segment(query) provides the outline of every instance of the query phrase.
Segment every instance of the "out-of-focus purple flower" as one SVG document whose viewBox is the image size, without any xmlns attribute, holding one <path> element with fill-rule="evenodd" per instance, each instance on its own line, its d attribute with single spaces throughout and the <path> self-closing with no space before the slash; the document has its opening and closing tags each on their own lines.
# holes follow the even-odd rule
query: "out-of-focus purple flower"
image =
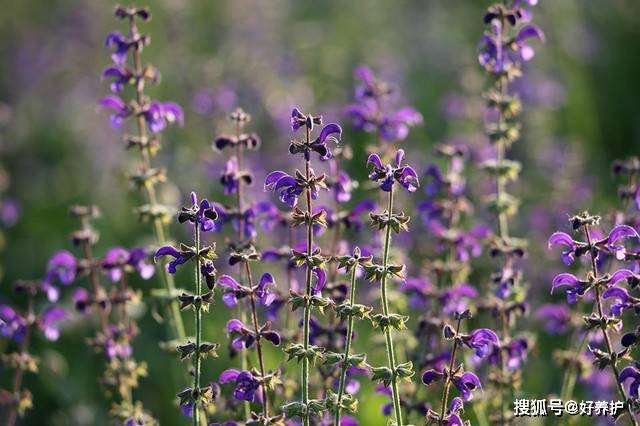
<svg viewBox="0 0 640 426">
<path fill-rule="evenodd" d="M 484 33 L 479 46 L 478 61 L 487 71 L 493 74 L 502 74 L 517 66 L 518 62 L 532 59 L 535 53 L 533 48 L 527 44 L 527 39 L 536 38 L 544 43 L 545 37 L 541 29 L 534 25 L 528 25 L 522 28 L 513 39 L 505 38 L 503 32 L 503 24 L 498 20 L 491 20 L 489 30 Z"/>
<path fill-rule="evenodd" d="M 20 342 L 23 338 L 27 323 L 26 319 L 24 318 L 10 306 L 3 303 L 0 307 L 0 334 L 4 337 Z"/>
<path fill-rule="evenodd" d="M 89 292 L 85 288 L 79 287 L 74 290 L 72 294 L 72 300 L 76 309 L 83 314 L 87 313 L 87 311 L 91 304 L 91 298 Z"/>
<path fill-rule="evenodd" d="M 456 312 L 463 312 L 468 308 L 471 301 L 476 298 L 478 294 L 476 289 L 469 284 L 459 284 L 443 290 L 439 298 L 439 302 L 442 307 L 443 311 L 446 315 L 451 315 Z"/>
<path fill-rule="evenodd" d="M 62 250 L 55 253 L 48 262 L 47 269 L 45 277 L 45 281 L 52 283 L 56 281 L 64 285 L 69 285 L 75 280 L 78 264 L 76 258 L 68 251 Z"/>
<path fill-rule="evenodd" d="M 165 102 L 153 101 L 144 106 L 141 112 L 149 129 L 153 133 L 157 133 L 165 129 L 168 124 L 173 124 L 177 123 L 182 125 L 184 120 L 184 115 L 181 107 L 177 104 L 173 102 Z M 134 114 L 134 108 L 128 105 L 120 98 L 114 95 L 109 95 L 104 97 L 98 102 L 98 106 L 107 109 L 111 110 L 110 122 L 113 128 L 120 128 L 124 120 Z"/>
<path fill-rule="evenodd" d="M 115 324 L 110 324 L 107 329 L 104 338 L 104 352 L 110 360 L 116 358 L 123 359 L 130 358 L 133 353 L 133 349 L 130 343 L 131 338 L 130 333 L 131 330 L 128 330 L 127 327 L 122 327 Z"/>
<path fill-rule="evenodd" d="M 507 360 L 506 363 L 508 369 L 517 370 L 526 361 L 529 345 L 527 340 L 522 338 L 511 339 L 506 346 L 502 347 L 494 346 L 492 351 L 488 358 L 488 363 L 491 365 L 499 365 L 501 361 L 501 356 L 505 356 Z"/>
<path fill-rule="evenodd" d="M 345 113 L 352 121 L 354 127 L 358 130 L 363 130 L 370 133 L 377 133 L 382 140 L 390 142 L 403 140 L 407 138 L 410 128 L 423 122 L 423 117 L 418 111 L 411 107 L 405 106 L 395 110 L 390 108 L 387 101 L 392 91 L 390 86 L 385 82 L 376 78 L 371 70 L 365 66 L 359 66 L 355 72 L 355 77 L 361 82 L 356 88 L 356 103 L 346 107 Z"/>
<path fill-rule="evenodd" d="M 219 378 L 219 384 L 235 383 L 234 396 L 237 400 L 246 401 L 254 401 L 256 398 L 256 393 L 260 385 L 260 381 L 249 371 L 241 371 L 233 369 L 229 369 L 222 372 Z"/>
<path fill-rule="evenodd" d="M 137 271 L 141 278 L 146 280 L 151 278 L 155 274 L 155 269 L 153 265 L 149 262 L 149 252 L 147 248 L 141 247 L 133 247 L 129 252 L 129 257 L 126 263 L 136 271 Z"/>
<path fill-rule="evenodd" d="M 548 333 L 554 335 L 565 333 L 569 328 L 571 321 L 571 312 L 567 306 L 563 304 L 544 304 L 537 309 L 536 313 L 536 317 L 545 323 L 545 328 Z"/>
<path fill-rule="evenodd" d="M 20 205 L 17 200 L 9 197 L 5 197 L 0 203 L 0 219 L 4 225 L 4 226 L 9 227 L 13 226 L 18 220 L 20 215 Z"/>
<path fill-rule="evenodd" d="M 394 182 L 398 182 L 399 184 L 410 192 L 415 192 L 419 186 L 419 181 L 416 171 L 410 166 L 402 166 L 402 161 L 404 157 L 404 150 L 401 149 L 396 152 L 395 161 L 395 165 L 388 164 L 384 166 L 381 159 L 377 154 L 370 154 L 367 161 L 367 166 L 373 165 L 373 169 L 369 175 L 369 179 L 373 181 L 380 182 L 380 188 L 386 192 L 391 192 Z"/>
<path fill-rule="evenodd" d="M 251 173 L 244 171 L 240 171 L 238 167 L 238 162 L 236 157 L 232 156 L 227 161 L 224 169 L 221 174 L 220 181 L 224 189 L 224 194 L 227 195 L 233 194 L 237 192 L 239 182 L 242 181 L 247 185 L 251 185 L 253 183 L 253 179 Z"/>
<path fill-rule="evenodd" d="M 117 93 L 122 91 L 126 85 L 130 84 L 134 80 L 134 76 L 132 72 L 129 68 L 122 66 L 110 66 L 103 71 L 102 77 L 105 79 L 112 79 L 112 83 L 110 84 L 110 88 L 112 92 Z"/>
<path fill-rule="evenodd" d="M 62 308 L 55 306 L 50 306 L 40 316 L 38 320 L 38 325 L 42 331 L 46 339 L 51 341 L 55 341 L 59 338 L 60 332 L 59 327 L 59 323 L 67 317 L 67 312 Z"/>
<path fill-rule="evenodd" d="M 122 247 L 113 247 L 107 251 L 102 261 L 102 267 L 106 272 L 107 275 L 112 282 L 117 282 L 121 280 L 124 275 L 124 268 L 129 259 L 129 252 Z"/>
<path fill-rule="evenodd" d="M 129 41 L 127 37 L 118 31 L 114 31 L 109 33 L 105 41 L 105 46 L 113 50 L 112 56 L 111 57 L 114 62 L 119 65 L 124 65 L 126 61 L 126 56 L 128 51 L 134 44 L 130 41 Z"/>
<path fill-rule="evenodd" d="M 352 194 L 354 187 L 354 182 L 346 172 L 340 169 L 337 173 L 336 181 L 332 183 L 331 187 L 333 191 L 334 195 L 334 199 L 339 203 L 345 203 L 351 200 Z"/>
<path fill-rule="evenodd" d="M 491 352 L 493 346 L 500 346 L 499 338 L 495 332 L 486 328 L 475 329 L 470 335 L 463 337 L 463 343 L 470 348 L 475 350 L 475 354 L 480 358 L 483 358 Z"/>
</svg>

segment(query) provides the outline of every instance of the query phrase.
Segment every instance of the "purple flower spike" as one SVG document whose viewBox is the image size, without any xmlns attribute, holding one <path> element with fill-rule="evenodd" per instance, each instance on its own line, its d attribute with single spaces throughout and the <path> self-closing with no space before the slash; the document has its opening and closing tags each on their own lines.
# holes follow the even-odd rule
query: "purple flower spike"
<svg viewBox="0 0 640 426">
<path fill-rule="evenodd" d="M 467 335 L 462 342 L 470 348 L 475 350 L 475 354 L 480 358 L 483 358 L 491 352 L 493 346 L 500 346 L 499 338 L 495 332 L 486 328 L 475 329 L 468 337 Z"/>
<path fill-rule="evenodd" d="M 368 178 L 373 181 L 380 182 L 380 188 L 386 192 L 391 192 L 394 182 L 398 182 L 399 184 L 410 192 L 415 192 L 419 186 L 419 181 L 418 176 L 414 169 L 410 166 L 402 166 L 401 164 L 404 157 L 404 150 L 398 150 L 395 159 L 395 167 L 389 164 L 383 165 L 381 158 L 376 154 L 370 154 L 367 161 L 367 166 L 373 166 Z"/>
<path fill-rule="evenodd" d="M 563 251 L 561 257 L 563 262 L 567 265 L 571 265 L 575 258 L 575 253 L 576 245 L 573 239 L 567 234 L 563 232 L 557 232 L 552 234 L 548 241 L 548 246 L 550 250 L 554 246 L 561 245 L 567 247 L 567 250 Z"/>
<path fill-rule="evenodd" d="M 42 314 L 38 321 L 38 325 L 44 334 L 46 339 L 50 341 L 55 341 L 59 338 L 60 332 L 58 325 L 61 321 L 67 318 L 67 314 L 65 310 L 57 306 L 53 306 L 46 309 Z"/>
</svg>

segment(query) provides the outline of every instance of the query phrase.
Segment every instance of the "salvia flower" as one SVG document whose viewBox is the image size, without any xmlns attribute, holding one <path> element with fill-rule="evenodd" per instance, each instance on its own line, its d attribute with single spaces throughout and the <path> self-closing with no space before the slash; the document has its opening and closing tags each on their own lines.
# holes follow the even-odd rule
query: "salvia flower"
<svg viewBox="0 0 640 426">
<path fill-rule="evenodd" d="M 481 328 L 473 331 L 470 335 L 466 335 L 462 337 L 462 342 L 470 348 L 475 350 L 475 353 L 478 357 L 483 358 L 489 354 L 494 346 L 500 346 L 499 338 L 495 332 L 487 328 Z"/>
<path fill-rule="evenodd" d="M 182 124 L 184 120 L 184 114 L 182 108 L 177 104 L 173 102 L 166 102 L 152 101 L 142 107 L 129 105 L 119 97 L 114 95 L 108 95 L 101 99 L 98 104 L 102 108 L 111 110 L 110 123 L 114 128 L 120 128 L 125 119 L 137 114 L 142 114 L 149 129 L 153 133 L 158 133 L 165 129 L 168 124 Z"/>
<path fill-rule="evenodd" d="M 263 306 L 269 306 L 273 303 L 277 296 L 277 295 L 273 290 L 275 287 L 275 280 L 271 274 L 265 272 L 262 276 L 257 286 L 252 289 L 248 287 L 240 285 L 234 278 L 228 275 L 223 275 L 219 277 L 218 283 L 227 290 L 223 293 L 223 300 L 226 305 L 230 307 L 236 306 L 239 299 L 249 296 L 253 292 Z"/>
<path fill-rule="evenodd" d="M 221 373 L 219 380 L 219 384 L 235 383 L 235 388 L 233 394 L 237 400 L 246 401 L 256 401 L 258 394 L 258 390 L 260 386 L 260 381 L 249 371 L 241 371 L 234 369 L 228 369 Z"/>
<path fill-rule="evenodd" d="M 402 161 L 404 157 L 404 150 L 401 149 L 396 152 L 395 159 L 395 163 L 384 165 L 379 155 L 375 154 L 368 155 L 367 166 L 373 166 L 371 173 L 369 175 L 370 180 L 378 182 L 381 189 L 386 192 L 390 192 L 395 182 L 399 183 L 403 187 L 410 192 L 415 192 L 419 186 L 419 181 L 418 176 L 414 169 L 410 166 L 402 166 Z"/>
</svg>

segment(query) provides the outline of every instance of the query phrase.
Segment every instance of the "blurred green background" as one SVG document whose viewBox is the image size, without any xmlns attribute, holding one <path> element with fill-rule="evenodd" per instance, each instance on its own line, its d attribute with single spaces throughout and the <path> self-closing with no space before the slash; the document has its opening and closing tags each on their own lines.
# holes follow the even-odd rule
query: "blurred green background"
<svg viewBox="0 0 640 426">
<path fill-rule="evenodd" d="M 147 91 L 155 98 L 179 102 L 185 109 L 185 127 L 169 129 L 163 136 L 163 149 L 157 162 L 166 165 L 172 184 L 165 186 L 163 198 L 177 206 L 191 188 L 208 197 L 221 193 L 217 178 L 222 158 L 209 149 L 214 135 L 229 128 L 224 119 L 230 109 L 240 104 L 255 117 L 251 126 L 262 134 L 263 152 L 277 168 L 290 137 L 286 125 L 292 104 L 347 122 L 339 111 L 352 99 L 353 69 L 364 62 L 400 86 L 404 99 L 424 114 L 425 124 L 413 130 L 405 147 L 424 163 L 429 160 L 432 144 L 456 133 L 482 139 L 481 98 L 485 78 L 476 60 L 476 45 L 484 29 L 481 17 L 489 1 L 362 0 L 309 2 L 289 0 L 254 1 L 156 0 L 144 3 L 152 8 L 153 20 L 140 28 L 151 35 L 152 43 L 143 56 L 162 71 L 162 84 Z M 121 141 L 121 132 L 109 128 L 105 114 L 96 111 L 96 101 L 109 90 L 99 75 L 110 59 L 103 40 L 110 30 L 126 31 L 123 23 L 113 19 L 111 1 L 22 1 L 6 2 L 0 15 L 0 157 L 9 180 L 4 194 L 18 200 L 21 214 L 16 224 L 5 230 L 2 263 L 4 271 L 0 292 L 0 300 L 11 299 L 10 284 L 18 278 L 40 278 L 52 251 L 70 247 L 68 235 L 76 225 L 65 213 L 70 204 L 95 203 L 104 213 L 98 224 L 102 248 L 149 242 L 149 233 L 130 210 L 140 201 L 125 177 L 133 164 Z M 569 207 L 606 205 L 616 198 L 609 162 L 640 151 L 640 2 L 633 0 L 543 0 L 534 8 L 535 20 L 546 33 L 547 43 L 536 47 L 536 58 L 526 68 L 521 88 L 525 105 L 523 138 L 513 155 L 525 161 L 525 179 L 519 188 L 528 206 L 545 208 L 561 175 L 567 191 L 586 194 Z M 25 384 L 35 394 L 35 406 L 23 424 L 80 425 L 106 425 L 106 405 L 95 379 L 103 363 L 82 344 L 92 327 L 77 321 L 70 323 L 59 342 L 50 344 L 38 339 L 33 348 L 42 358 L 41 374 L 28 376 Z M 135 342 L 137 357 L 150 362 L 150 376 L 142 383 L 139 393 L 146 406 L 165 424 L 181 424 L 175 408 L 170 403 L 176 391 L 166 372 L 175 359 L 156 348 L 165 330 L 150 319 L 147 311 L 140 321 L 145 332 Z M 531 376 L 525 392 L 541 398 L 560 387 L 549 371 L 550 352 L 567 342 L 543 337 L 528 366 Z M 361 399 L 361 419 L 365 425 L 385 424 L 378 412 L 383 397 L 366 392 Z M 212 314 L 207 329 L 211 339 L 222 342 L 227 315 Z M 445 108 L 457 99 L 462 99 L 464 112 L 453 121 Z M 226 366 L 223 358 L 207 364 L 212 379 Z M 548 281 L 531 282 L 534 293 L 547 294 Z M 534 242 L 536 229 L 531 229 L 524 215 L 519 226 Z M 569 155 L 567 162 L 554 163 L 554 149 Z M 346 132 L 347 143 L 364 142 L 364 136 Z M 362 179 L 365 171 L 355 161 L 350 172 Z M 4 385 L 9 377 L 3 370 L 0 380 Z M 173 233 L 177 239 L 185 235 L 176 228 Z M 156 286 L 155 280 L 137 286 Z"/>
</svg>

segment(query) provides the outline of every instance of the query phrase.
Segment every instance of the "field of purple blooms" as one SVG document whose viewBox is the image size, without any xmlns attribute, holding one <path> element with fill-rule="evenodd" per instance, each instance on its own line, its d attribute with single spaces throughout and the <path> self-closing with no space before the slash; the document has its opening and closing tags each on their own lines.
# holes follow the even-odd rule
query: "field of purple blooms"
<svg viewBox="0 0 640 426">
<path fill-rule="evenodd" d="M 124 5 L 90 1 L 37 3 L 32 0 L 12 4 L 0 17 L 0 290 L 0 425 L 240 426 L 383 425 L 637 425 L 640 421 L 640 201 L 639 82 L 640 4 L 623 0 L 600 2 L 517 0 L 475 2 L 366 0 L 313 2 L 243 0 L 218 2 L 171 0 Z"/>
</svg>

